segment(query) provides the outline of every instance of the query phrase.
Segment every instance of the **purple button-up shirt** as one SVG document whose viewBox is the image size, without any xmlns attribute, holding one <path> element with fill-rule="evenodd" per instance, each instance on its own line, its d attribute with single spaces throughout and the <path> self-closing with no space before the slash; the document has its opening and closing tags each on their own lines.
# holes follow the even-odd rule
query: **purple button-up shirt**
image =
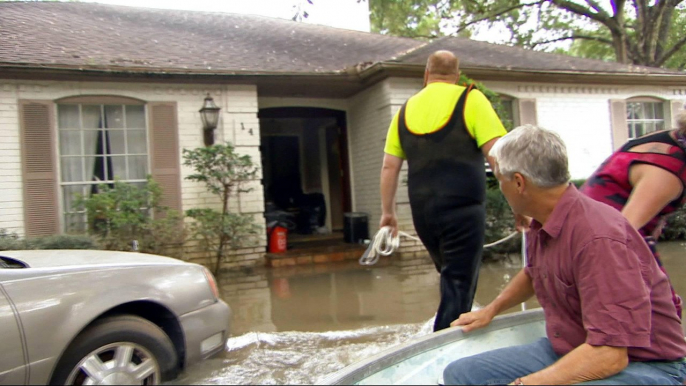
<svg viewBox="0 0 686 386">
<path fill-rule="evenodd" d="M 536 295 L 545 313 L 547 335 L 556 353 L 563 356 L 583 343 L 595 346 L 627 347 L 630 361 L 675 360 L 686 356 L 686 343 L 671 295 L 667 277 L 659 268 L 651 252 L 641 236 L 616 209 L 582 195 L 574 186 L 570 185 L 543 226 L 534 220 L 528 233 L 527 252 L 529 260 L 526 272 L 532 280 Z"/>
</svg>

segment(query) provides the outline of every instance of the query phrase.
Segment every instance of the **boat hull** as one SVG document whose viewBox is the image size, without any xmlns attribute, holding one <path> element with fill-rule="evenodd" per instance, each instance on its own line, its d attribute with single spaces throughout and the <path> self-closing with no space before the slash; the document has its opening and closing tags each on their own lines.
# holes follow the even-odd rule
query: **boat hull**
<svg viewBox="0 0 686 386">
<path fill-rule="evenodd" d="M 436 385 L 446 366 L 454 360 L 499 348 L 531 343 L 545 336 L 545 324 L 542 308 L 502 316 L 494 319 L 488 327 L 465 334 L 461 328 L 452 328 L 444 330 L 415 339 L 387 350 L 367 359 L 346 367 L 323 380 L 323 384 L 330 385 L 352 384 L 369 385 L 410 384 L 414 385 L 425 384 Z"/>
</svg>

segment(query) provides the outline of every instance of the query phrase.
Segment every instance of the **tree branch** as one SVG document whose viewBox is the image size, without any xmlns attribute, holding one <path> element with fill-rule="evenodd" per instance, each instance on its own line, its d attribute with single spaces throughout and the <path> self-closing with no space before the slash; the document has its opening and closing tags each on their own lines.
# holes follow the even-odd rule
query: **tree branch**
<svg viewBox="0 0 686 386">
<path fill-rule="evenodd" d="M 673 55 L 677 52 L 683 47 L 686 46 L 686 36 L 684 36 L 670 49 L 663 54 L 660 58 L 656 58 L 655 63 L 656 66 L 662 66 L 666 60 L 667 60 Z"/>
<path fill-rule="evenodd" d="M 598 2 L 594 0 L 586 0 L 586 3 L 590 5 L 598 14 L 601 14 L 607 17 L 609 17 L 609 16 L 606 11 L 602 8 Z"/>
<path fill-rule="evenodd" d="M 479 19 L 471 21 L 467 23 L 460 25 L 455 32 L 459 32 L 465 29 L 470 26 L 489 19 L 500 16 L 514 10 L 531 6 L 539 5 L 543 3 L 548 0 L 541 0 L 531 3 L 526 3 L 520 4 L 503 9 L 504 10 L 497 11 Z"/>
<path fill-rule="evenodd" d="M 609 23 L 611 19 L 607 14 L 593 13 L 590 9 L 568 0 L 552 0 L 552 2 L 559 7 L 576 14 L 581 16 L 586 17 L 601 23 L 609 27 Z"/>
<path fill-rule="evenodd" d="M 548 44 L 560 41 L 569 40 L 573 39 L 574 40 L 578 39 L 596 41 L 610 45 L 614 44 L 611 40 L 604 38 L 595 36 L 587 35 L 572 35 L 569 36 L 553 39 L 537 42 L 533 43 L 532 48 L 536 47 L 538 45 Z"/>
</svg>

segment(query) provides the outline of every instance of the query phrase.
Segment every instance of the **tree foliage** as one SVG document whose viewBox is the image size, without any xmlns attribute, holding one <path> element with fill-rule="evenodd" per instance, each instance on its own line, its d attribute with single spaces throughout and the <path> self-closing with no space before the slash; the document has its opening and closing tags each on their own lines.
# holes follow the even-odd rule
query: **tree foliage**
<svg viewBox="0 0 686 386">
<path fill-rule="evenodd" d="M 647 0 L 416 0 L 370 0 L 372 29 L 377 32 L 410 37 L 436 37 L 444 35 L 468 35 L 483 27 L 501 27 L 508 35 L 504 42 L 529 48 L 549 49 L 552 43 L 570 40 L 575 42 L 571 54 L 603 59 L 613 59 L 618 62 L 660 67 L 683 68 L 686 48 L 686 0 L 664 0 L 651 2 Z"/>
<path fill-rule="evenodd" d="M 196 221 L 191 224 L 191 232 L 206 248 L 214 253 L 215 259 L 214 273 L 218 274 L 222 262 L 229 252 L 247 244 L 251 237 L 245 237 L 259 233 L 259 227 L 255 224 L 253 216 L 230 212 L 230 200 L 234 194 L 252 191 L 244 187 L 245 183 L 256 178 L 258 170 L 250 156 L 238 154 L 232 144 L 228 143 L 197 148 L 193 150 L 183 149 L 184 165 L 192 168 L 194 173 L 185 178 L 189 180 L 203 183 L 208 191 L 219 197 L 222 207 L 221 211 L 210 208 L 201 208 L 189 210 L 185 213 Z"/>
</svg>

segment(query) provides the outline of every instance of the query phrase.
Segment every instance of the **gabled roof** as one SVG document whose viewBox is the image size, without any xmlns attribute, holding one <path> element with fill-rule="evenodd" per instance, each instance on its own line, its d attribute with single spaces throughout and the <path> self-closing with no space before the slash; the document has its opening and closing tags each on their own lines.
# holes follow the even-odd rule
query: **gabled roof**
<svg viewBox="0 0 686 386">
<path fill-rule="evenodd" d="M 594 60 L 558 54 L 535 51 L 518 47 L 495 44 L 458 37 L 445 37 L 417 48 L 390 62 L 412 65 L 425 65 L 427 59 L 430 54 L 438 50 L 447 50 L 452 52 L 460 58 L 460 67 L 465 69 L 470 68 L 493 69 L 512 71 L 563 72 L 634 74 L 686 74 L 686 73 L 673 70 Z"/>
<path fill-rule="evenodd" d="M 117 79 L 134 77 L 164 81 L 171 80 L 213 83 L 218 82 L 247 82 L 258 85 L 261 93 L 281 95 L 286 84 L 292 96 L 305 93 L 330 96 L 351 95 L 376 80 L 389 76 L 421 76 L 427 58 L 434 51 L 443 49 L 453 51 L 461 60 L 460 68 L 477 79 L 566 82 L 586 81 L 643 84 L 683 84 L 686 80 L 686 72 L 622 64 L 553 54 L 453 37 L 443 38 L 430 42 L 301 23 L 273 18 L 223 13 L 155 9 L 74 2 L 0 2 L 0 69 L 6 76 L 71 79 Z"/>
<path fill-rule="evenodd" d="M 30 66 L 73 67 L 173 72 L 266 74 L 273 73 L 330 73 L 339 72 L 360 63 L 386 60 L 424 43 L 413 39 L 394 37 L 265 17 L 213 12 L 200 12 L 156 9 L 73 2 L 0 2 L 0 63 Z"/>
</svg>

